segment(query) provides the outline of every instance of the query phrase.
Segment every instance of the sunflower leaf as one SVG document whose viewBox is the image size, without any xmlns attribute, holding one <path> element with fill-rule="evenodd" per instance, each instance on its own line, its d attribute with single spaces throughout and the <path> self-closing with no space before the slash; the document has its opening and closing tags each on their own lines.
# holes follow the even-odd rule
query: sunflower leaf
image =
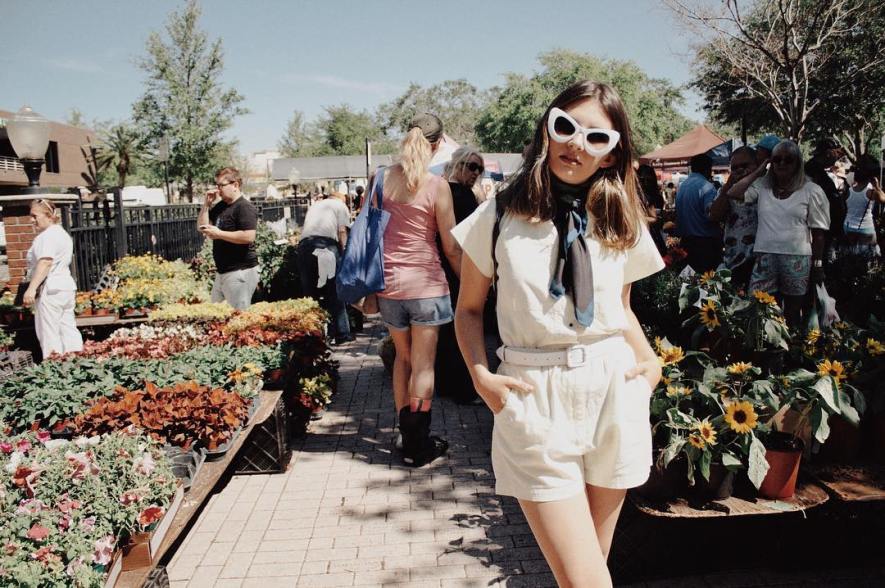
<svg viewBox="0 0 885 588">
<path fill-rule="evenodd" d="M 743 465 L 740 459 L 731 453 L 726 452 L 722 454 L 722 465 L 728 469 L 732 471 L 738 470 Z"/>
<path fill-rule="evenodd" d="M 840 410 L 835 395 L 835 391 L 831 377 L 822 377 L 814 384 L 813 388 L 819 395 L 824 402 L 829 408 L 831 413 L 839 414 Z"/>
<path fill-rule="evenodd" d="M 700 471 L 704 479 L 709 482 L 710 478 L 710 469 L 712 458 L 711 451 L 705 450 L 700 454 L 699 467 Z"/>
<path fill-rule="evenodd" d="M 685 439 L 677 438 L 668 445 L 663 452 L 662 457 L 662 464 L 665 469 L 674 458 L 675 459 L 686 443 Z"/>
<path fill-rule="evenodd" d="M 828 422 L 829 415 L 820 405 L 816 405 L 811 414 L 811 421 L 815 439 L 820 443 L 824 443 L 830 434 L 830 430 Z"/>
<path fill-rule="evenodd" d="M 761 485 L 769 469 L 769 465 L 765 457 L 766 450 L 762 442 L 754 436 L 750 448 L 748 464 L 748 476 L 753 484 L 758 489 Z"/>
</svg>

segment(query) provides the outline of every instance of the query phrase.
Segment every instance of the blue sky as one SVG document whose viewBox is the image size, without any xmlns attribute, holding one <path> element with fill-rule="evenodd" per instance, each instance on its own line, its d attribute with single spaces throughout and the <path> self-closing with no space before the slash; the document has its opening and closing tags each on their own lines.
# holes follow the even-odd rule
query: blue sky
<svg viewBox="0 0 885 588">
<path fill-rule="evenodd" d="M 530 73 L 538 69 L 536 58 L 541 51 L 563 48 L 634 61 L 650 75 L 683 85 L 690 78 L 689 42 L 676 28 L 669 14 L 653 0 L 462 1 L 390 0 L 253 0 L 203 0 L 201 26 L 213 38 L 221 37 L 225 53 L 224 84 L 238 88 L 251 114 L 238 118 L 229 136 L 238 139 L 243 152 L 274 148 L 294 110 L 302 110 L 310 120 L 322 112 L 322 106 L 345 103 L 368 110 L 401 94 L 411 81 L 426 86 L 449 79 L 465 78 L 481 89 L 502 83 L 504 72 Z M 63 120 L 72 107 L 83 112 L 87 120 L 127 119 L 133 102 L 141 95 L 144 75 L 134 64 L 143 54 L 149 32 L 162 30 L 171 10 L 182 8 L 184 1 L 162 0 L 0 0 L 0 109 L 15 110 L 26 103 L 52 120 Z M 692 118 L 702 119 L 697 95 L 687 95 L 690 104 L 683 111 Z"/>
</svg>

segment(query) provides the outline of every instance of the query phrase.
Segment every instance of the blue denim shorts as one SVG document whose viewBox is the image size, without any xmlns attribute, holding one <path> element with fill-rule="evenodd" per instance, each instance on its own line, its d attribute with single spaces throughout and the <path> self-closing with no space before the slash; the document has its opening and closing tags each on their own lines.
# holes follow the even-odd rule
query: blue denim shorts
<svg viewBox="0 0 885 588">
<path fill-rule="evenodd" d="M 392 299 L 379 296 L 378 300 L 380 312 L 384 322 L 390 329 L 399 330 L 407 330 L 411 325 L 422 326 L 436 326 L 452 322 L 453 318 L 453 312 L 449 294 L 439 297 L 415 299 Z"/>
</svg>

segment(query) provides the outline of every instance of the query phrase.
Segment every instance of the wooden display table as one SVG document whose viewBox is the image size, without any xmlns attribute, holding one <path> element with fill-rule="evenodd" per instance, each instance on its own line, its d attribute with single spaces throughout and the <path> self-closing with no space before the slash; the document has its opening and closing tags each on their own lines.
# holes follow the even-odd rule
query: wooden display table
<svg viewBox="0 0 885 588">
<path fill-rule="evenodd" d="M 828 464 L 812 464 L 806 468 L 822 486 L 835 498 L 844 502 L 870 502 L 885 501 L 885 465 L 876 464 L 858 465 Z"/>
<path fill-rule="evenodd" d="M 681 497 L 665 503 L 652 502 L 635 492 L 629 492 L 630 500 L 640 512 L 656 517 L 671 518 L 705 518 L 781 514 L 787 512 L 799 512 L 822 505 L 830 499 L 827 492 L 815 482 L 799 482 L 795 494 L 791 499 L 773 500 L 759 497 L 750 499 L 733 496 L 725 499 L 693 502 Z"/>
<path fill-rule="evenodd" d="M 200 470 L 190 489 L 187 493 L 162 542 L 156 553 L 153 566 L 123 572 L 116 584 L 116 588 L 141 588 L 150 573 L 156 565 L 163 561 L 169 550 L 177 541 L 181 533 L 188 528 L 192 520 L 210 496 L 217 483 L 231 464 L 255 425 L 263 422 L 271 416 L 281 396 L 282 391 L 261 391 L 259 397 L 261 405 L 222 458 L 215 461 L 206 461 Z"/>
</svg>

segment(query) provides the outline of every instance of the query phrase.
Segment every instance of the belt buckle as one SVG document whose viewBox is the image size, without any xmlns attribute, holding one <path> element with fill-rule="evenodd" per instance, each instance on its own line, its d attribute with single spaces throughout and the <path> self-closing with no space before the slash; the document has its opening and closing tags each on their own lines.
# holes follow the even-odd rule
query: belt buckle
<svg viewBox="0 0 885 588">
<path fill-rule="evenodd" d="M 566 350 L 566 363 L 567 367 L 571 368 L 583 366 L 586 362 L 586 349 L 583 347 L 572 347 Z"/>
</svg>

